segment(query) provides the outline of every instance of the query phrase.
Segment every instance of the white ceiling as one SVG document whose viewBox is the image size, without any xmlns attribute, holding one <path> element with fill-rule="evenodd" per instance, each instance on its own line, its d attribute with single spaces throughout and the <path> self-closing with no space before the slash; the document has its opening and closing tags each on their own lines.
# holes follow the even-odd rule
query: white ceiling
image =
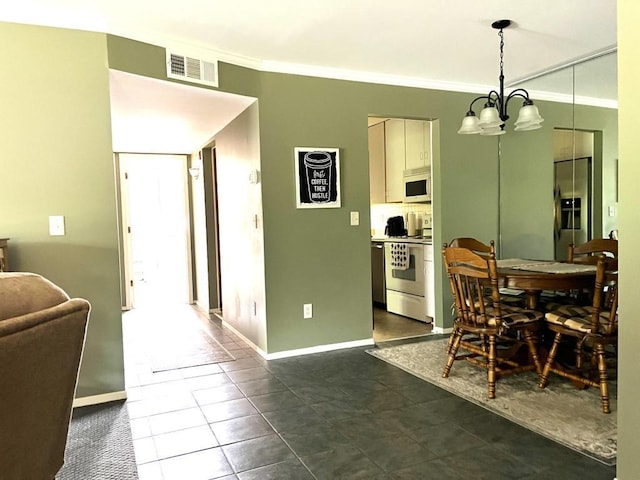
<svg viewBox="0 0 640 480">
<path fill-rule="evenodd" d="M 4 7 L 0 12 L 0 20 L 107 32 L 164 46 L 188 46 L 209 52 L 222 60 L 263 70 L 297 73 L 481 93 L 497 88 L 499 68 L 499 38 L 490 24 L 497 19 L 510 18 L 514 24 L 505 31 L 504 73 L 506 84 L 606 50 L 616 50 L 616 1 L 607 0 L 402 0 L 394 2 L 378 0 L 188 0 L 183 2 L 163 0 L 23 0 Z M 177 153 L 196 149 L 231 118 L 247 106 L 251 98 L 226 98 L 227 94 L 116 74 L 111 77 L 114 126 L 114 143 L 129 151 L 152 148 L 147 144 L 134 145 L 123 136 L 135 128 L 152 131 L 166 120 L 165 128 L 189 130 L 202 125 L 209 135 L 204 139 L 200 131 L 172 147 L 164 132 L 149 136 L 156 148 L 161 144 Z M 585 95 L 616 102 L 615 54 L 607 61 L 594 62 L 585 82 Z M 569 92 L 571 83 L 562 72 L 524 84 L 539 99 Z M 184 93 L 201 91 L 197 100 Z"/>
<path fill-rule="evenodd" d="M 201 147 L 256 99 L 252 98 L 183 85 L 111 70 L 110 75 L 110 85 L 113 149 L 117 152 L 140 153 L 165 153 L 172 154 L 191 153 Z"/>
</svg>

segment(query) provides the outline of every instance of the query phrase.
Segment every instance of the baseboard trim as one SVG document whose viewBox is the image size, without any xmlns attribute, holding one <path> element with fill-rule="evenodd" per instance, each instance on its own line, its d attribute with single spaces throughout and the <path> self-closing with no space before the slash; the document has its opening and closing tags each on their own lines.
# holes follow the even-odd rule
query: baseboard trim
<svg viewBox="0 0 640 480">
<path fill-rule="evenodd" d="M 336 350 L 375 345 L 374 338 L 367 338 L 367 339 L 331 344 L 319 345 L 317 346 L 278 352 L 271 354 L 261 354 L 266 360 L 272 360 L 296 356 L 327 352 Z"/>
<path fill-rule="evenodd" d="M 76 398 L 73 402 L 73 408 L 100 404 L 120 400 L 127 400 L 127 395 L 126 391 L 119 391 L 105 394 Z"/>
<path fill-rule="evenodd" d="M 220 314 L 218 312 L 214 313 L 222 322 L 223 327 L 232 331 L 237 335 L 255 351 L 267 360 L 272 360 L 310 354 L 326 352 L 335 350 L 359 347 L 364 346 L 370 346 L 375 344 L 373 338 L 364 339 L 355 341 L 330 344 L 278 352 L 270 354 L 264 351 L 247 338 L 240 332 L 224 320 Z"/>
<path fill-rule="evenodd" d="M 238 336 L 254 350 L 262 356 L 263 356 L 264 352 L 256 345 L 230 324 L 224 321 L 221 314 L 220 310 L 215 310 L 211 313 L 215 316 L 220 320 L 221 320 L 223 328 L 229 329 Z"/>
<path fill-rule="evenodd" d="M 435 334 L 448 334 L 452 332 L 454 328 L 450 327 L 448 328 L 438 327 L 434 325 L 432 328 L 432 333 Z"/>
<path fill-rule="evenodd" d="M 208 306 L 202 304 L 196 301 L 196 302 L 191 303 L 191 306 L 200 313 L 204 315 L 208 315 L 209 311 Z"/>
</svg>

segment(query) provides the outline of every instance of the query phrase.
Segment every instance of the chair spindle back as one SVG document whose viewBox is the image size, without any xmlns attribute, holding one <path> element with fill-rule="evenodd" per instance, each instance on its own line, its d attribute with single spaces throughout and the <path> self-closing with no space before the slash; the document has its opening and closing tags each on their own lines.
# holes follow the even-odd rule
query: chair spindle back
<svg viewBox="0 0 640 480">
<path fill-rule="evenodd" d="M 458 321 L 477 328 L 499 328 L 501 315 L 500 308 L 500 298 L 498 288 L 497 266 L 494 252 L 490 252 L 487 259 L 473 252 L 467 248 L 457 247 L 450 247 L 445 245 L 443 249 L 444 260 L 454 299 L 457 319 Z M 486 288 L 491 287 L 492 308 L 488 311 L 486 304 Z M 495 323 L 489 324 L 489 319 L 494 319 Z"/>
</svg>

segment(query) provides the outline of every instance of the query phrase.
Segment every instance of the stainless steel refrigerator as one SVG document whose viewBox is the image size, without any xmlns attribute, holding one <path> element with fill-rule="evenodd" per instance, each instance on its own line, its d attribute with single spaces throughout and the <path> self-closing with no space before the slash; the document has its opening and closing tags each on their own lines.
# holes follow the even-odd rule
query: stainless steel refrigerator
<svg viewBox="0 0 640 480">
<path fill-rule="evenodd" d="M 583 157 L 572 160 L 558 161 L 554 162 L 555 176 L 554 198 L 555 208 L 554 214 L 555 218 L 554 231 L 555 255 L 556 260 L 566 260 L 569 243 L 580 244 L 592 238 L 592 193 L 591 157 Z"/>
</svg>

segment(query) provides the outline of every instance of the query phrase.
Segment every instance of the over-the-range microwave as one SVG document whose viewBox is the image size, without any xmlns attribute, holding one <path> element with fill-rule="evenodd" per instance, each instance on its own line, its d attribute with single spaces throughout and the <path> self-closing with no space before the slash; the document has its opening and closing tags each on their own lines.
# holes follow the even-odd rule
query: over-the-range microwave
<svg viewBox="0 0 640 480">
<path fill-rule="evenodd" d="M 423 167 L 421 168 L 405 170 L 403 173 L 403 202 L 410 203 L 431 202 L 432 188 L 430 167 Z"/>
</svg>

